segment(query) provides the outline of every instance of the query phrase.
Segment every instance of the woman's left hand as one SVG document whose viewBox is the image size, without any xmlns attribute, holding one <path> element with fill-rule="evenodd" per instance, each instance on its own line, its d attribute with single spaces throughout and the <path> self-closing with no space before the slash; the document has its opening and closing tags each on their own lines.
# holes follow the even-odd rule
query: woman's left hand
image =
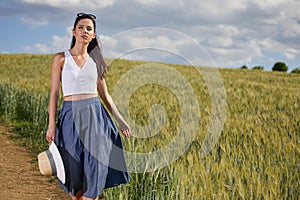
<svg viewBox="0 0 300 200">
<path fill-rule="evenodd" d="M 119 122 L 119 128 L 121 129 L 121 133 L 126 137 L 130 137 L 130 128 L 128 124 L 124 121 L 120 121 L 122 122 Z"/>
</svg>

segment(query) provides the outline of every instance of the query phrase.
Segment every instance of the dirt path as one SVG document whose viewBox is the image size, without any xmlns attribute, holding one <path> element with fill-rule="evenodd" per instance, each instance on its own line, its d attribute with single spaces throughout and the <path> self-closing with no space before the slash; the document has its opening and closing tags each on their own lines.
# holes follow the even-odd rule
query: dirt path
<svg viewBox="0 0 300 200">
<path fill-rule="evenodd" d="M 34 200 L 66 200 L 70 199 L 57 184 L 57 181 L 51 182 L 49 177 L 45 177 L 41 175 L 38 168 L 37 161 L 32 160 L 37 157 L 28 149 L 20 146 L 11 140 L 9 137 L 12 133 L 9 133 L 6 128 L 0 126 L 0 194 L 0 200 L 11 200 L 9 199 L 23 200 L 27 199 Z"/>
</svg>

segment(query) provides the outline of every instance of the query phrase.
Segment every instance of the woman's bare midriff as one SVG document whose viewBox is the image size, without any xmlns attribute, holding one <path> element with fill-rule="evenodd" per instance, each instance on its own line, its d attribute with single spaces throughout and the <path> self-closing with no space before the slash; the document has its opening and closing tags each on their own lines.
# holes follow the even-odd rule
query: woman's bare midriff
<svg viewBox="0 0 300 200">
<path fill-rule="evenodd" d="M 69 95 L 64 97 L 65 102 L 66 101 L 69 101 L 82 100 L 91 98 L 96 97 L 97 97 L 97 94 L 75 94 L 73 95 Z"/>
</svg>

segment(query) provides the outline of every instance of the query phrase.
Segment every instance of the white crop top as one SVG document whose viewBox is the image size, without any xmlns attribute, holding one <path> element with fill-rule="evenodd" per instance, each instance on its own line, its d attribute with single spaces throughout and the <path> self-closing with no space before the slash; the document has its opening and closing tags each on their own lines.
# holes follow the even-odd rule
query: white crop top
<svg viewBox="0 0 300 200">
<path fill-rule="evenodd" d="M 69 51 L 68 50 L 64 52 L 65 56 L 64 66 L 62 72 L 61 78 L 62 80 L 62 87 L 63 95 L 66 96 L 76 94 L 97 94 L 97 76 L 98 78 L 96 64 L 90 56 L 87 56 L 86 60 L 82 68 L 78 67 L 78 66 Z"/>
</svg>

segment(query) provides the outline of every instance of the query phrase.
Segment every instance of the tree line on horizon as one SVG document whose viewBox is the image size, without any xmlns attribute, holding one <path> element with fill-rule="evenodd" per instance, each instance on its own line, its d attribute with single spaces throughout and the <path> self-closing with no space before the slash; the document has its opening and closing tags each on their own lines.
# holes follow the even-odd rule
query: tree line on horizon
<svg viewBox="0 0 300 200">
<path fill-rule="evenodd" d="M 288 71 L 288 67 L 285 62 L 277 62 L 273 65 L 272 70 L 273 71 L 286 72 Z M 251 69 L 254 70 L 264 70 L 264 68 L 265 67 L 261 66 L 257 65 L 259 66 L 255 66 Z M 293 73 L 300 73 L 300 67 L 299 68 L 295 68 L 290 72 Z M 249 68 L 245 65 L 244 65 L 240 68 L 243 69 L 247 69 Z"/>
</svg>

